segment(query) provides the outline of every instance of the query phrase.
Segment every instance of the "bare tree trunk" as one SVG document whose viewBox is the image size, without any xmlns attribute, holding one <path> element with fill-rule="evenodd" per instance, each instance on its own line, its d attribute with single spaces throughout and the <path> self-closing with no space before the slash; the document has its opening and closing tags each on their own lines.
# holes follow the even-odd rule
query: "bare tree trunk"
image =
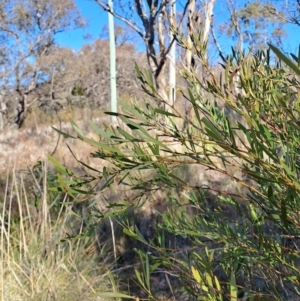
<svg viewBox="0 0 300 301">
<path fill-rule="evenodd" d="M 158 40 L 160 52 L 160 65 L 158 69 L 156 70 L 155 75 L 155 79 L 157 87 L 158 92 L 159 94 L 165 102 L 168 102 L 168 96 L 166 90 L 166 85 L 167 87 L 165 75 L 166 64 L 166 56 L 165 33 L 163 21 L 164 21 L 166 12 L 166 5 L 163 5 L 163 6 L 159 13 L 157 24 Z"/>
<path fill-rule="evenodd" d="M 190 0 L 188 7 L 188 12 L 187 31 L 187 35 L 186 39 L 187 41 L 187 45 L 188 49 L 186 51 L 186 66 L 188 70 L 190 70 L 193 64 L 192 63 L 192 59 L 193 59 L 191 50 L 193 47 L 193 43 L 192 38 L 194 31 L 194 25 L 195 19 L 194 21 L 195 9 L 195 4 L 196 4 L 195 0 Z"/>
<path fill-rule="evenodd" d="M 4 129 L 5 125 L 5 121 L 6 115 L 5 117 L 7 110 L 7 106 L 5 100 L 5 95 L 1 90 L 0 93 L 0 131 L 1 133 Z"/>
<path fill-rule="evenodd" d="M 188 7 L 187 33 L 187 45 L 188 49 L 186 51 L 186 68 L 189 70 L 195 66 L 195 64 L 192 53 L 192 48 L 194 47 L 193 42 L 195 35 L 196 37 L 196 41 L 201 31 L 201 35 L 200 46 L 203 51 L 204 60 L 207 60 L 207 45 L 209 38 L 210 29 L 212 24 L 213 16 L 213 9 L 217 0 L 210 0 L 205 1 L 203 8 L 203 12 L 196 11 L 196 0 L 190 0 Z"/>
<path fill-rule="evenodd" d="M 204 10 L 204 18 L 203 22 L 204 26 L 203 31 L 203 37 L 202 41 L 203 43 L 207 43 L 209 39 L 209 33 L 211 26 L 213 15 L 213 9 L 215 5 L 216 0 L 213 0 L 206 2 Z"/>
<path fill-rule="evenodd" d="M 20 89 L 17 89 L 18 94 L 19 92 L 20 98 L 18 105 L 16 109 L 16 113 L 15 117 L 14 122 L 18 127 L 21 127 L 25 118 L 26 112 L 26 95 L 22 93 Z"/>
</svg>

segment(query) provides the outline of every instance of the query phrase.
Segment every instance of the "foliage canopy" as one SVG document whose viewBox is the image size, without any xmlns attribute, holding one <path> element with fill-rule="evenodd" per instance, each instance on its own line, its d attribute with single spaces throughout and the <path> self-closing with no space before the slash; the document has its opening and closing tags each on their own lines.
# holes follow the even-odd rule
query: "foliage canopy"
<svg viewBox="0 0 300 301">
<path fill-rule="evenodd" d="M 177 279 L 178 283 L 174 286 L 168 281 L 173 297 L 187 294 L 190 300 L 280 300 L 296 300 L 300 297 L 299 276 L 299 194 L 300 190 L 299 179 L 300 160 L 299 155 L 300 132 L 299 115 L 299 65 L 300 55 L 292 55 L 295 63 L 274 47 L 270 46 L 280 61 L 272 59 L 271 50 L 254 53 L 241 53 L 233 51 L 231 56 L 222 59 L 223 72 L 217 76 L 210 72 L 210 76 L 201 82 L 193 71 L 182 74 L 188 83 L 187 89 L 180 91 L 193 108 L 189 118 L 171 106 L 167 111 L 151 107 L 148 103 L 143 109 L 137 104 L 122 104 L 122 113 L 118 113 L 119 126 L 91 125 L 99 139 L 90 139 L 72 122 L 77 138 L 95 147 L 95 152 L 90 155 L 109 163 L 99 169 L 80 163 L 85 172 L 85 177 L 76 176 L 74 172 L 53 161 L 57 168 L 64 176 L 60 177 L 61 188 L 74 196 L 78 193 L 88 194 L 92 192 L 103 194 L 107 188 L 117 185 L 125 188 L 116 201 L 106 205 L 114 211 L 106 215 L 102 213 L 101 218 L 119 214 L 129 207 L 140 208 L 157 192 L 161 193 L 167 209 L 157 212 L 153 203 L 153 210 L 157 219 L 153 237 L 147 237 L 135 226 L 120 218 L 124 233 L 146 245 L 146 249 L 137 250 L 143 268 L 135 270 L 135 277 L 149 299 L 156 300 L 155 289 L 151 286 L 150 275 L 159 271 Z M 162 101 L 153 84 L 151 76 L 146 71 L 135 67 L 143 88 L 152 98 Z M 100 179 L 103 184 L 96 192 L 89 187 L 90 183 Z M 201 173 L 209 173 L 211 179 L 201 182 Z M 192 170 L 192 176 L 185 177 L 186 170 Z M 178 242 L 184 238 L 184 247 Z M 218 186 L 214 178 L 220 179 Z M 72 175 L 72 182 L 66 179 Z"/>
</svg>

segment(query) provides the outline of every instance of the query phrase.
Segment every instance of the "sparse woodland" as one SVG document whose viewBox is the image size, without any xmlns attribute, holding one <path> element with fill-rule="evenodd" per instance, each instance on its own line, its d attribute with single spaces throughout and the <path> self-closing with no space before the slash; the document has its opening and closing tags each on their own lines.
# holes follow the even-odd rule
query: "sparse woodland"
<svg viewBox="0 0 300 301">
<path fill-rule="evenodd" d="M 113 11 L 106 1 L 94 0 L 100 12 L 111 12 L 119 23 L 115 27 L 116 41 L 118 104 L 117 122 L 111 123 L 110 102 L 109 44 L 106 26 L 100 36 L 83 45 L 79 51 L 60 46 L 56 41 L 56 35 L 77 28 L 84 28 L 88 23 L 73 1 L 2 0 L 0 4 L 0 165 L 1 169 L 0 218 L 0 300 L 127 300 L 203 300 L 207 301 L 260 300 L 300 300 L 300 226 L 299 171 L 300 51 L 289 51 L 287 24 L 299 32 L 300 20 L 299 1 L 246 1 L 242 4 L 235 0 L 221 1 L 115 1 Z M 231 44 L 231 49 L 224 47 L 224 35 Z"/>
</svg>

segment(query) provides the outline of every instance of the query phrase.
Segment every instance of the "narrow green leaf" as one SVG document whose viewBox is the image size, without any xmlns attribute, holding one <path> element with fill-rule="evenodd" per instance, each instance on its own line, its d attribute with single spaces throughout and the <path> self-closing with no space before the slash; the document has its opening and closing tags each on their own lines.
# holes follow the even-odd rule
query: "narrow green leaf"
<svg viewBox="0 0 300 301">
<path fill-rule="evenodd" d="M 149 291 L 150 289 L 150 276 L 149 261 L 149 257 L 147 253 L 144 255 L 146 256 L 145 267 L 145 272 L 146 284 Z"/>
<path fill-rule="evenodd" d="M 172 150 L 156 138 L 156 139 L 152 137 L 147 133 L 146 132 L 146 135 L 144 131 L 135 130 L 135 133 L 141 137 L 145 140 L 145 142 L 149 141 L 153 143 L 158 146 L 160 146 L 162 150 L 167 150 L 173 153 Z"/>
<path fill-rule="evenodd" d="M 206 118 L 202 118 L 201 121 L 206 125 L 206 129 L 205 129 L 208 135 L 215 140 L 219 142 L 224 142 L 222 135 L 220 133 L 213 123 Z"/>
<path fill-rule="evenodd" d="M 283 162 L 281 164 L 282 168 L 283 167 L 287 174 L 288 175 L 293 178 L 294 178 L 295 174 L 291 169 L 290 166 L 289 166 Z"/>
<path fill-rule="evenodd" d="M 273 189 L 272 185 L 269 185 L 268 190 L 268 196 L 269 200 L 271 200 L 272 202 L 273 198 Z"/>
<path fill-rule="evenodd" d="M 104 112 L 104 114 L 111 116 L 115 116 L 117 117 L 121 114 L 119 113 L 113 112 L 107 111 Z"/>
<path fill-rule="evenodd" d="M 155 272 L 153 271 L 157 271 L 156 270 L 160 265 L 161 267 L 161 262 L 157 261 L 159 262 L 155 262 L 152 266 L 151 264 L 150 271 L 150 273 Z"/>
<path fill-rule="evenodd" d="M 149 135 L 145 129 L 140 125 L 136 122 L 130 119 L 123 115 L 121 116 L 120 117 L 120 118 L 129 128 L 133 130 L 138 129 L 143 132 L 146 134 L 144 135 Z"/>
<path fill-rule="evenodd" d="M 268 44 L 269 46 L 272 50 L 277 56 L 280 60 L 281 60 L 294 71 L 296 72 L 296 74 L 300 75 L 300 70 L 298 66 L 296 65 L 284 54 L 276 47 L 271 44 Z"/>
<path fill-rule="evenodd" d="M 142 121 L 144 122 L 148 122 L 147 118 L 138 112 L 132 105 L 128 105 L 125 101 L 120 100 L 119 102 L 122 108 L 123 108 L 130 113 L 134 115 L 137 119 Z"/>
<path fill-rule="evenodd" d="M 117 127 L 117 129 L 120 133 L 120 134 L 124 136 L 124 138 L 132 142 L 143 142 L 143 141 L 131 135 L 127 132 L 122 129 L 123 128 Z"/>
<path fill-rule="evenodd" d="M 115 153 L 122 154 L 117 146 L 110 146 L 105 143 L 95 141 L 95 140 L 88 138 L 85 137 L 83 140 L 89 144 L 97 148 L 98 149 L 103 149 L 109 153 Z"/>
<path fill-rule="evenodd" d="M 69 176 L 73 174 L 65 167 L 59 163 L 59 162 L 49 155 L 48 158 L 50 162 L 51 162 L 58 172 L 63 173 L 61 174 L 69 175 Z"/>
<path fill-rule="evenodd" d="M 147 242 L 144 237 L 143 235 L 139 230 L 137 226 L 135 226 L 135 231 L 137 234 L 138 239 L 146 244 L 147 244 Z"/>
<path fill-rule="evenodd" d="M 78 139 L 79 138 L 66 133 L 59 130 L 54 127 L 51 128 L 58 133 L 66 138 Z"/>
<path fill-rule="evenodd" d="M 137 77 L 141 77 L 141 72 L 137 63 L 135 61 L 135 68 L 137 75 Z"/>
<path fill-rule="evenodd" d="M 154 112 L 162 115 L 176 117 L 180 117 L 170 112 L 168 112 L 164 110 L 156 108 L 154 111 Z"/>
<path fill-rule="evenodd" d="M 127 179 L 127 178 L 129 174 L 129 172 L 125 173 L 123 177 L 119 180 L 118 185 L 125 183 L 124 184 L 126 183 L 122 182 L 126 179 Z"/>
<path fill-rule="evenodd" d="M 95 130 L 94 131 L 102 137 L 108 139 L 110 139 L 111 136 L 112 135 L 103 130 L 98 127 L 95 123 L 91 122 L 90 123 L 91 127 Z"/>
<path fill-rule="evenodd" d="M 143 69 L 143 74 L 147 81 L 147 83 L 152 90 L 154 89 L 153 78 L 152 74 L 147 70 L 145 69 Z"/>
<path fill-rule="evenodd" d="M 290 54 L 293 59 L 294 59 L 297 64 L 298 64 L 298 57 L 295 55 L 291 53 Z"/>
<path fill-rule="evenodd" d="M 58 174 L 57 179 L 58 177 L 58 181 L 61 187 L 63 188 L 67 186 L 66 182 L 60 174 Z"/>
<path fill-rule="evenodd" d="M 216 290 L 217 288 L 218 292 L 220 292 L 218 295 L 218 299 L 219 301 L 223 301 L 223 297 L 221 293 L 221 286 L 217 277 L 215 276 L 214 275 L 214 281 L 216 286 Z"/>
<path fill-rule="evenodd" d="M 147 143 L 148 146 L 151 150 L 154 156 L 158 157 L 160 154 L 159 149 L 159 145 L 153 145 L 149 143 Z"/>
<path fill-rule="evenodd" d="M 267 181 L 273 183 L 279 183 L 279 180 L 274 178 L 267 178 L 260 175 L 254 171 L 251 171 L 250 170 L 246 171 L 247 174 L 254 178 L 258 180 Z"/>
<path fill-rule="evenodd" d="M 192 266 L 191 269 L 193 276 L 197 283 L 200 284 L 202 283 L 202 279 L 201 279 L 199 271 Z"/>
<path fill-rule="evenodd" d="M 196 115 L 197 120 L 200 125 L 201 122 L 201 118 L 200 118 L 198 106 L 197 107 L 196 101 L 191 90 L 189 89 L 188 88 L 189 98 L 193 106 L 194 111 Z"/>
<path fill-rule="evenodd" d="M 173 174 L 171 173 L 170 173 L 167 175 L 171 177 L 180 183 L 182 184 L 186 184 L 186 182 L 181 179 Z"/>
<path fill-rule="evenodd" d="M 295 55 L 291 53 L 290 54 L 297 64 L 300 69 L 300 46 L 299 44 L 298 51 L 298 57 Z"/>
<path fill-rule="evenodd" d="M 111 177 L 107 179 L 103 186 L 101 187 L 99 191 L 102 191 L 108 187 L 113 183 L 116 176 L 117 175 L 112 175 Z"/>
<path fill-rule="evenodd" d="M 96 194 L 90 191 L 86 191 L 72 187 L 71 189 L 72 191 L 73 192 L 84 195 L 94 195 Z"/>
<path fill-rule="evenodd" d="M 78 161 L 78 162 L 87 168 L 95 172 L 99 173 L 99 170 L 94 168 L 82 161 Z"/>
<path fill-rule="evenodd" d="M 146 289 L 146 287 L 144 281 L 143 281 L 141 273 L 137 270 L 135 268 L 135 274 L 141 286 Z"/>
<path fill-rule="evenodd" d="M 232 301 L 236 301 L 238 296 L 238 289 L 236 283 L 236 279 L 235 275 L 233 271 L 231 271 L 230 286 L 230 300 Z"/>
<path fill-rule="evenodd" d="M 59 174 L 57 175 L 58 181 L 63 191 L 75 199 L 75 195 L 74 195 L 72 190 L 68 185 L 63 177 Z"/>
<path fill-rule="evenodd" d="M 75 120 L 70 119 L 70 122 L 73 128 L 76 132 L 78 134 L 79 138 L 83 139 L 85 135 L 83 133 L 79 128 L 74 121 Z"/>
<path fill-rule="evenodd" d="M 205 275 L 206 280 L 208 285 L 210 288 L 214 288 L 213 282 L 213 278 L 212 277 L 210 274 L 210 269 L 208 269 L 206 274 Z"/>
<path fill-rule="evenodd" d="M 135 233 L 126 228 L 124 228 L 123 231 L 123 233 L 129 236 L 134 238 L 138 238 L 138 235 Z"/>
</svg>

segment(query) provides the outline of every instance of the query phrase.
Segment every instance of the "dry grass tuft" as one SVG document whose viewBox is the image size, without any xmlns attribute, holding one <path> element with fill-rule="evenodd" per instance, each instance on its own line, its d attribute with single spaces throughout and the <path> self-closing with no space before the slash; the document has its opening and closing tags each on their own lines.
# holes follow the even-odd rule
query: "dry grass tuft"
<svg viewBox="0 0 300 301">
<path fill-rule="evenodd" d="M 76 228 L 82 232 L 82 228 L 69 207 L 58 203 L 54 205 L 47 192 L 47 181 L 44 181 L 40 188 L 41 193 L 40 204 L 35 210 L 23 181 L 20 184 L 14 171 L 11 177 L 7 176 L 5 191 L 0 217 L 1 228 L 0 239 L 0 297 L 1 301 L 52 300 L 78 301 L 85 300 L 89 301 L 104 300 L 99 297 L 99 293 L 110 289 L 109 276 L 109 269 L 103 263 L 99 263 L 95 249 L 94 238 L 61 241 Z M 47 173 L 47 164 L 43 166 L 44 178 Z M 48 207 L 52 203 L 52 210 Z"/>
</svg>

